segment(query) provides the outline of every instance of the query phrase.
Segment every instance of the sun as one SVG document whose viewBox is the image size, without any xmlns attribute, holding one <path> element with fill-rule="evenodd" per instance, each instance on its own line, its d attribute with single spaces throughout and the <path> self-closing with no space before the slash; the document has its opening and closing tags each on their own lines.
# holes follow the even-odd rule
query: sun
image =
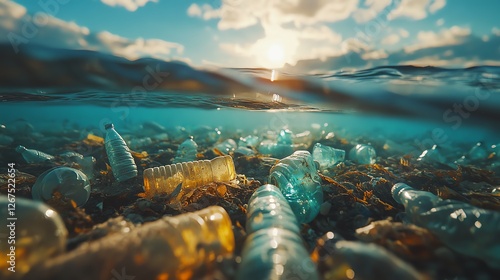
<svg viewBox="0 0 500 280">
<path fill-rule="evenodd" d="M 267 50 L 267 58 L 269 62 L 269 64 L 275 66 L 273 67 L 278 67 L 282 66 L 285 62 L 285 52 L 284 47 L 280 44 L 274 43 L 269 46 Z"/>
</svg>

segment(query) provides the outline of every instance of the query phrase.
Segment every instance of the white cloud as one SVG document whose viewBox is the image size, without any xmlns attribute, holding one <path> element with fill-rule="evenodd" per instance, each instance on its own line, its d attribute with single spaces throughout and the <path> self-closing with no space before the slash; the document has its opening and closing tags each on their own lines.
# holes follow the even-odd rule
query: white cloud
<svg viewBox="0 0 500 280">
<path fill-rule="evenodd" d="M 356 10 L 353 14 L 354 19 L 358 23 L 363 23 L 369 21 L 373 19 L 384 9 L 391 4 L 392 0 L 366 0 L 364 4 L 368 8 L 361 8 Z"/>
<path fill-rule="evenodd" d="M 201 17 L 203 13 L 201 8 L 198 4 L 194 3 L 188 7 L 187 14 L 192 17 Z"/>
<path fill-rule="evenodd" d="M 438 33 L 431 31 L 422 31 L 417 34 L 418 41 L 416 44 L 405 47 L 404 49 L 406 53 L 411 53 L 417 50 L 426 48 L 443 46 L 450 45 L 456 45 L 462 43 L 471 33 L 470 29 L 462 27 L 456 26 L 450 27 L 452 28 L 442 30 Z"/>
<path fill-rule="evenodd" d="M 444 20 L 442 17 L 440 20 L 439 18 L 436 22 L 437 27 L 438 26 L 442 26 L 444 24 Z"/>
<path fill-rule="evenodd" d="M 392 34 L 390 35 L 389 35 L 383 39 L 382 39 L 381 43 L 384 45 L 393 45 L 399 42 L 400 41 L 400 37 L 396 34 Z"/>
<path fill-rule="evenodd" d="M 388 16 L 389 19 L 394 19 L 400 17 L 407 17 L 415 20 L 419 20 L 424 18 L 428 15 L 426 9 L 429 4 L 430 0 L 402 0 L 399 5 L 399 6 L 394 9 Z"/>
<path fill-rule="evenodd" d="M 409 32 L 407 30 L 400 28 L 399 31 L 400 36 L 404 38 L 407 38 L 409 36 Z"/>
<path fill-rule="evenodd" d="M 139 7 L 143 7 L 144 6 L 149 2 L 158 2 L 158 0 L 101 0 L 101 2 L 109 6 L 116 7 L 114 6 L 119 6 L 123 7 L 129 11 L 134 12 L 132 11 L 136 11 Z"/>
<path fill-rule="evenodd" d="M 492 29 L 492 33 L 497 36 L 500 36 L 500 28 L 494 27 Z"/>
<path fill-rule="evenodd" d="M 192 17 L 200 17 L 204 19 L 205 20 L 207 20 L 220 17 L 220 10 L 214 9 L 210 5 L 206 4 L 202 5 L 204 6 L 199 6 L 198 4 L 194 3 L 188 7 L 187 14 Z"/>
<path fill-rule="evenodd" d="M 388 57 L 388 54 L 383 50 L 375 50 L 373 51 L 367 52 L 363 54 L 362 55 L 361 57 L 365 60 L 372 60 L 383 59 Z"/>
<path fill-rule="evenodd" d="M 313 27 L 307 27 L 301 30 L 297 30 L 299 38 L 304 39 L 319 41 L 323 41 L 325 43 L 333 44 L 337 44 L 341 43 L 342 39 L 341 35 L 332 31 L 329 27 L 323 25 L 315 28 Z"/>
<path fill-rule="evenodd" d="M 43 22 L 26 13 L 24 7 L 14 2 L 7 1 L 7 2 L 0 1 L 0 42 L 5 43 L 10 43 L 15 50 L 27 44 L 38 44 L 57 48 L 93 50 L 125 57 L 129 59 L 136 59 L 142 57 L 153 57 L 161 59 L 170 59 L 174 58 L 179 59 L 183 51 L 183 46 L 177 43 L 169 42 L 158 39 L 146 39 L 140 38 L 132 40 L 105 31 L 97 33 L 93 33 L 86 27 L 80 26 L 74 22 L 68 22 L 45 14 L 46 17 Z M 27 25 L 30 29 L 30 33 L 26 34 Z"/>
<path fill-rule="evenodd" d="M 429 11 L 432 13 L 434 13 L 443 8 L 446 4 L 446 0 L 434 0 L 434 1 L 429 7 Z"/>
</svg>

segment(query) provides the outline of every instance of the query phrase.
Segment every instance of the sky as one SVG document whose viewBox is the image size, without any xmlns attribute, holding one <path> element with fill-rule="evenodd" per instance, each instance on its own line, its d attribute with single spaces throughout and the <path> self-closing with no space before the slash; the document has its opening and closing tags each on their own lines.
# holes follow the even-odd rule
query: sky
<svg viewBox="0 0 500 280">
<path fill-rule="evenodd" d="M 481 65 L 500 65 L 500 1 L 434 0 L 215 0 L 199 1 L 177 0 L 20 0 L 14 1 L 0 0 L 0 43 L 11 44 L 14 49 L 32 44 L 61 48 L 94 50 L 134 60 L 143 57 L 152 57 L 165 60 L 179 60 L 196 67 L 214 66 L 227 67 L 261 67 L 303 72 L 319 72 L 366 68 L 384 65 L 408 65 L 448 67 L 454 68 Z"/>
</svg>

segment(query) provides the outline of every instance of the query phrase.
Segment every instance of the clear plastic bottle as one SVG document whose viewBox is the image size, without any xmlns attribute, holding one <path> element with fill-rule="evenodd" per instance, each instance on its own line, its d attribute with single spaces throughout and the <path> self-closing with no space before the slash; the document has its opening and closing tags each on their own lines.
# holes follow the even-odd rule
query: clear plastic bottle
<svg viewBox="0 0 500 280">
<path fill-rule="evenodd" d="M 19 145 L 16 149 L 16 152 L 20 153 L 26 161 L 28 163 L 40 163 L 48 161 L 54 159 L 54 156 L 45 153 L 37 150 L 32 149 L 28 149 L 23 146 Z"/>
<path fill-rule="evenodd" d="M 247 212 L 246 233 L 250 234 L 260 229 L 273 227 L 286 229 L 299 234 L 300 230 L 296 217 L 282 193 L 275 185 L 267 184 L 260 187 L 253 193 L 248 202 Z"/>
<path fill-rule="evenodd" d="M 78 206 L 82 206 L 86 203 L 90 196 L 91 188 L 88 178 L 82 171 L 73 168 L 65 167 L 56 167 L 46 171 L 39 176 L 32 188 L 32 195 L 34 200 L 47 201 L 53 197 L 54 192 L 58 192 L 69 199 L 73 200 Z"/>
<path fill-rule="evenodd" d="M 236 142 L 232 139 L 228 139 L 224 141 L 215 145 L 215 149 L 216 147 L 217 149 L 225 154 L 228 154 L 235 151 L 237 147 L 237 146 Z"/>
<path fill-rule="evenodd" d="M 6 224 L 0 227 L 0 236 L 2 240 L 0 243 L 0 260 L 2 269 L 0 269 L 0 278 L 5 279 L 16 279 L 28 272 L 31 267 L 38 263 L 43 262 L 65 251 L 66 246 L 67 230 L 59 214 L 43 203 L 25 199 L 18 197 L 15 198 L 15 209 L 12 209 L 13 201 L 6 196 L 0 194 L 0 215 Z M 15 268 L 15 274 L 8 270 L 11 259 Z M 8 236 L 15 236 L 15 243 L 8 243 Z M 11 246 L 15 246 L 15 252 L 10 251 Z M 9 208 L 10 207 L 15 215 L 11 215 Z"/>
<path fill-rule="evenodd" d="M 299 230 L 297 222 L 293 213 L 284 197 L 276 187 L 271 185 L 263 185 L 252 196 L 249 201 L 247 215 L 247 231 L 248 235 L 245 241 L 242 253 L 242 260 L 239 267 L 236 279 L 240 280 L 255 279 L 319 279 L 316 268 L 309 255 L 299 234 Z"/>
<path fill-rule="evenodd" d="M 323 202 L 323 194 L 320 182 L 320 178 L 317 172 L 316 166 L 309 151 L 296 151 L 291 155 L 279 161 L 276 165 L 271 168 L 269 180 L 270 183 L 277 186 L 289 203 L 299 223 L 307 223 L 313 220 L 317 215 Z"/>
<path fill-rule="evenodd" d="M 322 145 L 319 142 L 314 145 L 312 156 L 314 161 L 318 162 L 321 169 L 329 168 L 340 162 L 344 161 L 345 157 L 345 151 L 343 150 L 333 148 L 328 146 Z"/>
<path fill-rule="evenodd" d="M 105 124 L 106 133 L 105 142 L 105 146 L 107 154 L 111 167 L 114 176 L 119 182 L 136 177 L 138 172 L 137 171 L 137 167 L 128 147 L 122 137 L 118 134 L 114 128 L 113 124 Z"/>
<path fill-rule="evenodd" d="M 492 267 L 498 269 L 500 268 L 500 244 L 497 239 L 500 234 L 500 212 L 482 209 L 463 202 L 448 199 L 444 200 L 429 192 L 417 190 L 403 183 L 396 183 L 391 190 L 394 199 L 399 203 L 404 205 L 409 219 L 413 223 L 419 226 L 426 228 L 436 235 L 440 240 L 454 250 L 468 256 L 472 256 L 483 260 Z"/>
<path fill-rule="evenodd" d="M 184 142 L 180 144 L 176 153 L 176 155 L 173 161 L 173 163 L 187 162 L 196 160 L 197 156 L 197 152 L 198 146 L 196 142 L 191 138 L 187 138 Z"/>
<path fill-rule="evenodd" d="M 159 193 L 169 193 L 173 192 L 177 185 L 181 183 L 184 190 L 205 185 L 212 182 L 223 182 L 232 180 L 236 177 L 236 173 L 232 156 L 226 156 L 218 157 L 211 160 L 204 160 L 180 163 L 145 169 L 143 174 L 144 178 L 144 191 L 149 196 Z"/>
<path fill-rule="evenodd" d="M 418 157 L 417 161 L 428 162 L 428 163 L 435 162 L 441 163 L 444 164 L 446 160 L 445 159 L 443 155 L 441 154 L 437 145 L 433 145 L 433 147 L 422 152 L 422 154 Z"/>
<path fill-rule="evenodd" d="M 202 266 L 206 267 L 216 262 L 217 258 L 224 258 L 232 255 L 235 244 L 231 221 L 227 213 L 221 206 L 211 206 L 199 211 L 187 213 L 172 217 L 166 217 L 133 229 L 129 232 L 112 234 L 92 242 L 86 246 L 81 246 L 66 255 L 45 262 L 27 275 L 27 279 L 70 279 L 75 276 L 79 278 L 109 280 L 125 274 L 130 278 L 143 279 L 192 279 L 195 271 Z"/>
<path fill-rule="evenodd" d="M 376 152 L 374 148 L 370 145 L 358 144 L 350 150 L 349 154 L 349 158 L 359 164 L 374 164 L 376 161 Z"/>
</svg>

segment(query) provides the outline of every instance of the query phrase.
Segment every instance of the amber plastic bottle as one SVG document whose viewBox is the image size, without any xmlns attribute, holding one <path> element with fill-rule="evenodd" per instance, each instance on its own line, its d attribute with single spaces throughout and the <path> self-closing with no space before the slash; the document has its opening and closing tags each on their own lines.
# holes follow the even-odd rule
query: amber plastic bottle
<svg viewBox="0 0 500 280">
<path fill-rule="evenodd" d="M 224 182 L 232 180 L 236 177 L 236 173 L 233 160 L 231 156 L 222 156 L 209 160 L 204 160 L 180 163 L 146 169 L 143 174 L 144 180 L 144 190 L 147 196 L 151 196 L 158 193 L 172 193 L 178 184 L 182 183 L 183 190 L 205 185 L 212 182 Z"/>
<path fill-rule="evenodd" d="M 105 280 L 114 279 L 192 279 L 196 270 L 202 267 L 207 268 L 220 257 L 226 257 L 232 254 L 235 244 L 231 221 L 227 213 L 221 206 L 211 206 L 199 211 L 187 213 L 172 217 L 166 217 L 133 229 L 127 233 L 116 233 L 87 244 L 81 246 L 67 254 L 53 259 L 49 259 L 38 267 L 32 270 L 26 279 L 100 279 Z"/>
</svg>

